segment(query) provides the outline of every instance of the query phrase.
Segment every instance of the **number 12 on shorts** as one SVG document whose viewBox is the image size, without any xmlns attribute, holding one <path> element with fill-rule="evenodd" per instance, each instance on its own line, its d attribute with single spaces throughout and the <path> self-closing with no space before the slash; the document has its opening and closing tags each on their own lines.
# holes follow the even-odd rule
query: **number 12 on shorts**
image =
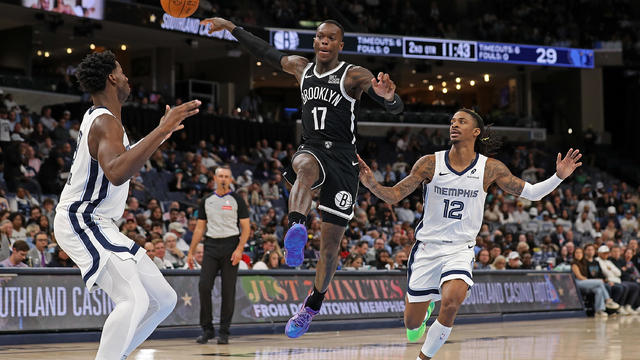
<svg viewBox="0 0 640 360">
<path fill-rule="evenodd" d="M 327 107 L 314 107 L 311 112 L 312 112 L 314 120 L 314 130 L 324 130 L 325 128 L 325 120 L 327 111 Z M 320 117 L 320 123 L 318 123 L 318 114 L 319 110 L 321 112 Z"/>
<path fill-rule="evenodd" d="M 461 213 L 464 207 L 464 203 L 460 201 L 451 201 L 451 203 L 449 199 L 444 199 L 444 205 L 445 203 L 443 216 L 446 218 L 456 219 L 459 220 L 463 217 Z"/>
</svg>

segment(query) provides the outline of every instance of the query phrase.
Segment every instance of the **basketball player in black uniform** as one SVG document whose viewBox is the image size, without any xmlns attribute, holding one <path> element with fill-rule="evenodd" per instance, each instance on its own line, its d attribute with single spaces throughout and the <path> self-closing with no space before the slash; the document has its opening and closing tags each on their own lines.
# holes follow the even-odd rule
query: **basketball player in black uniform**
<svg viewBox="0 0 640 360">
<path fill-rule="evenodd" d="M 253 55 L 275 67 L 295 76 L 300 85 L 302 101 L 303 142 L 294 156 L 291 169 L 284 173 L 284 179 L 293 184 L 289 201 L 289 229 L 285 237 L 286 263 L 291 266 L 299 266 L 303 260 L 303 251 L 307 238 L 305 222 L 312 203 L 312 191 L 321 188 L 319 205 L 322 215 L 321 238 L 321 255 L 317 265 L 314 288 L 299 311 L 288 322 L 284 332 L 290 337 L 297 338 L 308 330 L 311 320 L 320 310 L 325 293 L 338 265 L 339 244 L 349 220 L 353 217 L 353 206 L 357 196 L 359 168 L 355 144 L 355 128 L 357 121 L 360 96 L 365 92 L 394 115 L 402 112 L 403 103 L 395 91 L 396 86 L 387 74 L 379 73 L 376 78 L 368 69 L 339 61 L 338 56 L 343 47 L 344 28 L 336 21 L 328 20 L 318 26 L 314 40 L 315 61 L 311 62 L 305 57 L 284 54 L 245 30 L 222 18 L 205 19 L 200 23 L 209 25 L 209 32 L 227 30 Z"/>
</svg>

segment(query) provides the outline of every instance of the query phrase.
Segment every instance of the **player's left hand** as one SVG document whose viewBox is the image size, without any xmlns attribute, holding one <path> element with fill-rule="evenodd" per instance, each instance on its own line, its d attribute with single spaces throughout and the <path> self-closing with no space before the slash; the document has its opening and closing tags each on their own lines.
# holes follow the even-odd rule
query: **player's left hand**
<svg viewBox="0 0 640 360">
<path fill-rule="evenodd" d="M 396 88 L 395 83 L 390 79 L 389 75 L 382 72 L 380 72 L 377 77 L 371 78 L 371 84 L 373 88 L 375 93 L 379 96 L 383 97 L 386 101 L 393 101 Z"/>
<path fill-rule="evenodd" d="M 561 153 L 558 153 L 557 157 L 556 166 L 556 172 L 559 178 L 564 180 L 573 173 L 575 169 L 582 165 L 582 162 L 577 162 L 582 156 L 578 149 L 571 149 L 567 153 L 563 159 Z"/>
<path fill-rule="evenodd" d="M 243 252 L 242 249 L 236 249 L 232 254 L 231 258 L 232 266 L 235 266 L 241 261 Z"/>
</svg>

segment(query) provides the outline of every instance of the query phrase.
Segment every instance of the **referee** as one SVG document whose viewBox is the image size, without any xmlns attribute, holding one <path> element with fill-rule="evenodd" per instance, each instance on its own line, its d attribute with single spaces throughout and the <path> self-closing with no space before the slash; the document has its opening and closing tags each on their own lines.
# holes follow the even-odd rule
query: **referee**
<svg viewBox="0 0 640 360">
<path fill-rule="evenodd" d="M 204 333 L 196 339 L 197 343 L 204 344 L 215 337 L 215 333 L 212 321 L 212 290 L 218 269 L 221 273 L 222 284 L 221 294 L 222 296 L 218 344 L 228 344 L 229 329 L 234 310 L 236 281 L 237 277 L 238 265 L 242 257 L 244 246 L 248 239 L 250 232 L 249 212 L 245 202 L 239 196 L 231 191 L 232 174 L 230 169 L 225 167 L 218 167 L 215 172 L 216 190 L 201 201 L 198 212 L 198 219 L 193 235 L 187 260 L 189 268 L 193 268 L 193 253 L 205 234 L 204 253 L 199 284 L 200 308 L 200 324 Z"/>
</svg>

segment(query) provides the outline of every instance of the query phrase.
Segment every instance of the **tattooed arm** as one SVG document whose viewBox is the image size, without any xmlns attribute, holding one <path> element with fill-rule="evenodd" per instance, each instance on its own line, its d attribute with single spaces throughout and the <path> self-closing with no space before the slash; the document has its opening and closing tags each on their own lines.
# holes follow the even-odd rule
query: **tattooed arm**
<svg viewBox="0 0 640 360">
<path fill-rule="evenodd" d="M 495 182 L 501 189 L 510 194 L 518 196 L 534 201 L 540 200 L 545 196 L 552 192 L 564 179 L 572 174 L 574 170 L 582 164 L 579 160 L 582 156 L 576 148 L 576 150 L 570 149 L 564 159 L 558 152 L 556 164 L 556 173 L 548 179 L 533 185 L 513 175 L 505 165 L 501 162 L 491 158 L 487 160 L 485 182 L 487 188 L 491 183 Z"/>
<path fill-rule="evenodd" d="M 420 158 L 414 165 L 409 175 L 392 187 L 387 187 L 383 186 L 376 181 L 370 169 L 364 161 L 358 156 L 360 168 L 360 179 L 364 186 L 368 188 L 374 195 L 389 204 L 395 204 L 409 195 L 423 182 L 429 182 L 433 177 L 435 166 L 435 155 L 427 155 Z"/>
</svg>

